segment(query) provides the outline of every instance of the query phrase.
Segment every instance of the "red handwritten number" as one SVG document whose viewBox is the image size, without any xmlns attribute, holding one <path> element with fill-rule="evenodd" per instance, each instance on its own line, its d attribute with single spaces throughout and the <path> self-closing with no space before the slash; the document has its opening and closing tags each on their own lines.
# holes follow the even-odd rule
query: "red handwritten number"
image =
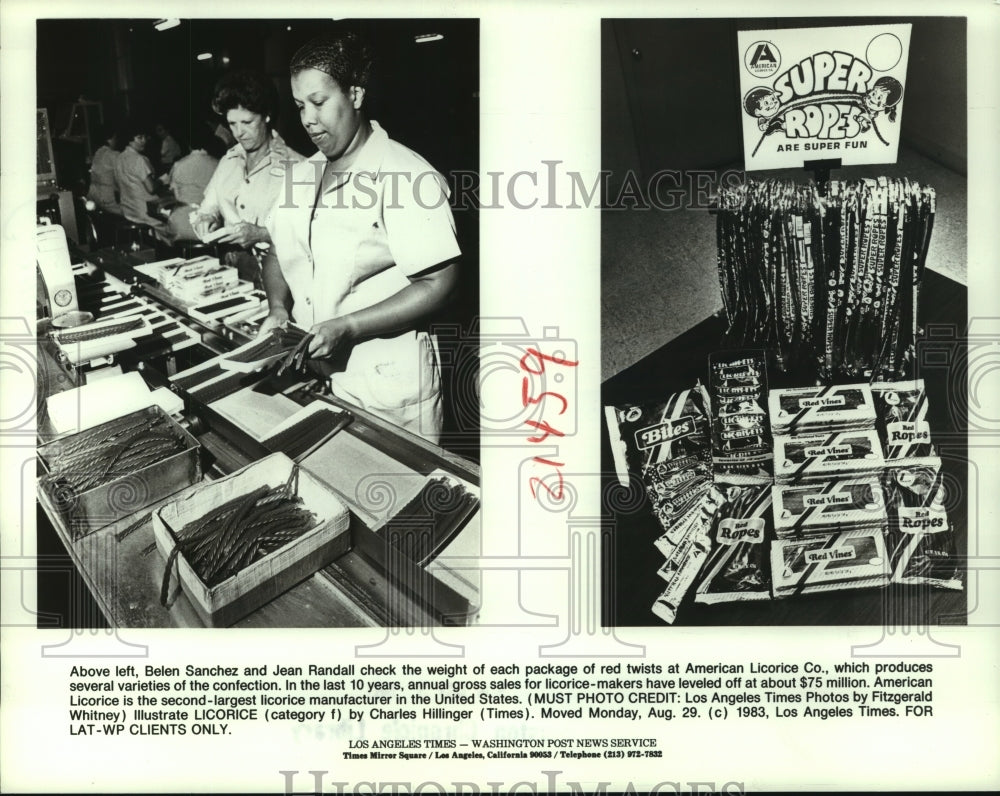
<svg viewBox="0 0 1000 796">
<path fill-rule="evenodd" d="M 529 378 L 525 376 L 522 383 L 522 404 L 525 408 L 530 404 L 539 404 L 544 399 L 549 396 L 557 399 L 562 402 L 562 407 L 557 414 L 563 415 L 568 407 L 568 400 L 562 395 L 558 393 L 549 391 L 543 392 L 536 397 L 529 396 Z"/>
<path fill-rule="evenodd" d="M 533 375 L 544 375 L 546 362 L 567 367 L 576 367 L 580 362 L 545 354 L 534 348 L 529 348 L 520 361 L 521 369 Z M 529 477 L 529 487 L 534 498 L 538 499 L 537 487 L 545 490 L 554 501 L 562 501 L 564 492 L 564 479 L 560 469 L 565 463 L 534 456 L 535 462 L 556 468 L 557 485 L 555 489 L 545 483 L 544 479 L 539 477 Z M 568 408 L 568 401 L 560 392 L 544 391 L 536 397 L 530 396 L 529 379 L 526 375 L 522 382 L 522 405 L 526 407 L 530 404 L 540 404 L 547 396 L 559 400 L 562 405 L 558 415 L 564 414 Z M 530 436 L 526 439 L 532 443 L 543 443 L 549 436 L 564 437 L 564 433 L 554 428 L 546 421 L 526 420 L 524 424 L 543 433 L 540 435 Z M 533 358 L 536 369 L 528 365 L 529 358 Z"/>
<path fill-rule="evenodd" d="M 549 361 L 554 364 L 573 367 L 578 366 L 579 362 L 544 354 L 533 348 L 529 348 L 526 354 L 520 359 L 520 368 L 535 375 L 540 375 L 544 373 L 545 367 L 544 362 Z M 534 370 L 526 365 L 526 360 L 530 357 L 535 357 L 540 366 L 540 370 Z"/>
<path fill-rule="evenodd" d="M 562 474 L 557 468 L 556 473 L 559 481 L 557 491 L 553 490 L 548 484 L 544 483 L 543 478 L 535 477 L 529 478 L 529 487 L 533 497 L 537 499 L 538 497 L 535 487 L 536 484 L 547 491 L 552 499 L 558 502 L 562 500 L 563 496 L 563 485 L 564 483 Z M 540 457 L 534 457 L 534 461 L 556 467 L 564 467 L 564 463 L 550 460 Z"/>
<path fill-rule="evenodd" d="M 546 440 L 550 434 L 560 437 L 565 436 L 564 433 L 554 428 L 546 421 L 538 422 L 526 419 L 525 424 L 543 432 L 543 436 L 535 436 L 527 438 L 529 442 L 536 443 L 540 443 Z"/>
</svg>

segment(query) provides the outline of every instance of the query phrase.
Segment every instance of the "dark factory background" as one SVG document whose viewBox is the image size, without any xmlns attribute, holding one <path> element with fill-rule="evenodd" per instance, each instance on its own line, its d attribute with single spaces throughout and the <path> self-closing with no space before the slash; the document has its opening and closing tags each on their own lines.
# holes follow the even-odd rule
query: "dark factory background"
<svg viewBox="0 0 1000 796">
<path fill-rule="evenodd" d="M 228 71 L 241 68 L 261 69 L 274 80 L 281 101 L 277 129 L 291 146 L 306 156 L 316 151 L 298 121 L 289 86 L 288 65 L 292 55 L 306 41 L 342 25 L 361 31 L 378 56 L 366 100 L 371 118 L 378 120 L 391 136 L 425 156 L 441 173 L 478 168 L 478 20 L 387 20 L 334 22 L 330 20 L 183 20 L 175 27 L 157 31 L 152 20 L 39 20 L 37 30 L 37 106 L 48 110 L 60 183 L 66 188 L 82 176 L 85 158 L 80 159 L 79 143 L 59 136 L 67 129 L 74 104 L 81 98 L 102 103 L 105 120 L 133 117 L 151 124 L 163 121 L 183 146 L 188 145 L 192 128 L 212 117 L 211 98 L 214 83 Z M 416 38 L 437 33 L 441 38 L 419 43 Z"/>
</svg>

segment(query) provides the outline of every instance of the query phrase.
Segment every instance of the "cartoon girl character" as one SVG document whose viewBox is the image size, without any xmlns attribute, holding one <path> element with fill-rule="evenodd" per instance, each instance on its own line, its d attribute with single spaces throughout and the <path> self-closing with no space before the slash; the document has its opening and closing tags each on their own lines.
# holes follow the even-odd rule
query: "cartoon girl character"
<svg viewBox="0 0 1000 796">
<path fill-rule="evenodd" d="M 894 108 L 902 98 L 903 88 L 901 83 L 893 77 L 885 76 L 879 78 L 865 96 L 863 101 L 866 108 L 873 116 L 883 112 L 887 112 Z"/>
</svg>

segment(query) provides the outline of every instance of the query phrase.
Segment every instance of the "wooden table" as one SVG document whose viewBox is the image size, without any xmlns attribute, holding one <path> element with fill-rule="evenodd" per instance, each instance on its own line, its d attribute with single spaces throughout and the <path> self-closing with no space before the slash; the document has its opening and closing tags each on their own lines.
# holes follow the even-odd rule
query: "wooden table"
<svg viewBox="0 0 1000 796">
<path fill-rule="evenodd" d="M 968 479 L 966 390 L 955 388 L 966 380 L 962 338 L 967 327 L 967 299 L 965 287 L 944 276 L 926 270 L 920 321 L 926 332 L 918 346 L 914 376 L 925 380 L 931 436 L 941 456 L 946 484 L 962 485 L 964 495 L 948 513 L 954 526 L 959 560 L 964 560 L 967 550 L 967 522 L 964 489 Z M 966 593 L 895 584 L 885 589 L 846 590 L 800 596 L 790 599 L 708 605 L 693 603 L 690 593 L 678 612 L 677 625 L 874 625 L 899 622 L 908 625 L 966 624 Z M 605 509 L 612 538 L 603 562 L 603 618 L 606 625 L 657 626 L 663 623 L 649 610 L 666 585 L 656 572 L 663 559 L 652 543 L 663 532 L 644 495 L 636 497 L 637 509 L 627 513 Z M 726 324 L 719 316 L 709 318 L 602 384 L 602 405 L 654 402 L 694 385 L 696 378 L 707 384 L 708 355 L 719 348 Z M 602 463 L 605 497 L 619 489 L 612 459 L 607 428 L 601 419 Z M 780 374 L 768 373 L 770 387 L 785 387 Z"/>
</svg>

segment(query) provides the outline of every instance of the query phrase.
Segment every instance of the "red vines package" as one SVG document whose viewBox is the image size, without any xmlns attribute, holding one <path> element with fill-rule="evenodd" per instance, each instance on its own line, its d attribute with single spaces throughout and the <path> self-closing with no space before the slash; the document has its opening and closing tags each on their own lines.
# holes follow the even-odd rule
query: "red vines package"
<svg viewBox="0 0 1000 796">
<path fill-rule="evenodd" d="M 867 384 L 853 385 L 832 385 L 772 390 L 768 398 L 772 430 L 775 435 L 794 435 L 842 430 L 874 428 L 875 414 L 871 389 Z"/>
<path fill-rule="evenodd" d="M 771 599 L 771 587 L 769 549 L 771 509 L 771 491 L 769 486 L 739 487 L 733 486 L 728 489 L 728 502 L 721 507 L 715 517 L 712 535 L 714 545 L 701 570 L 694 600 L 697 602 L 710 604 L 722 602 L 762 600 Z"/>
<path fill-rule="evenodd" d="M 805 436 L 774 436 L 775 474 L 776 483 L 784 484 L 835 477 L 868 475 L 877 473 L 884 465 L 880 442 L 874 430 L 862 431 L 837 431 L 827 434 L 816 434 Z"/>
<path fill-rule="evenodd" d="M 884 457 L 887 463 L 935 455 L 927 419 L 927 399 L 922 378 L 913 381 L 874 383 L 871 388 L 875 407 L 878 432 L 883 445 Z"/>
<path fill-rule="evenodd" d="M 941 588 L 956 590 L 962 590 L 953 532 L 944 507 L 945 497 L 941 471 L 933 466 L 897 467 L 887 472 L 886 491 L 890 509 L 889 542 L 890 562 L 893 582 L 908 584 L 924 584 Z"/>
<path fill-rule="evenodd" d="M 774 597 L 793 596 L 802 593 L 883 586 L 890 582 L 883 528 L 842 531 L 812 536 L 801 539 L 778 539 L 771 545 L 771 556 Z"/>
<path fill-rule="evenodd" d="M 712 421 L 712 464 L 716 480 L 728 483 L 748 485 L 769 483 L 771 476 L 772 451 L 770 433 L 765 401 L 767 386 L 764 355 L 762 351 L 726 351 L 713 353 L 709 362 L 709 385 L 713 412 Z"/>
<path fill-rule="evenodd" d="M 789 485 L 776 484 L 772 488 L 773 510 L 776 536 L 780 538 L 851 528 L 872 527 L 886 527 L 887 517 L 882 488 L 878 476 L 838 479 Z"/>
</svg>

